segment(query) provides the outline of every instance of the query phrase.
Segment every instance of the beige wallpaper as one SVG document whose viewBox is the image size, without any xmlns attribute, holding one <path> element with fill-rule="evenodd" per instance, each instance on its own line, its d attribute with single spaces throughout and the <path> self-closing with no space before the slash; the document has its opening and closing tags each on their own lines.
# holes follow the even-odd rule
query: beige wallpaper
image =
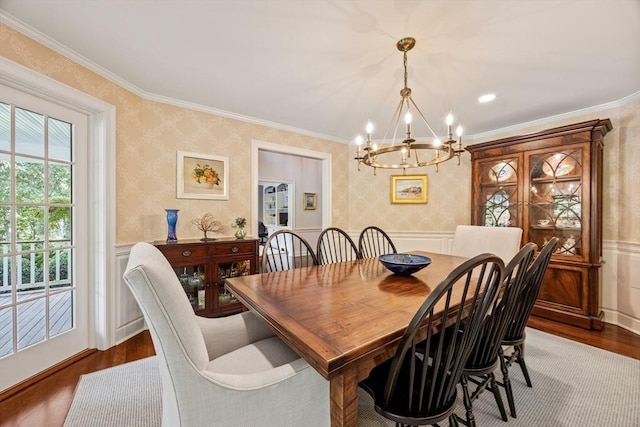
<svg viewBox="0 0 640 427">
<path fill-rule="evenodd" d="M 229 226 L 236 216 L 251 217 L 251 140 L 257 140 L 288 145 L 311 150 L 331 153 L 333 164 L 332 179 L 335 185 L 342 185 L 348 180 L 346 163 L 347 147 L 341 144 L 226 118 L 146 100 L 144 104 L 145 142 L 145 154 L 144 191 L 144 239 L 166 239 L 166 222 L 163 208 L 180 208 L 177 232 L 178 238 L 200 237 L 200 231 L 190 224 L 191 219 L 201 216 L 204 212 L 210 212 L 225 225 L 222 235 L 232 235 L 234 230 Z M 176 199 L 176 154 L 177 150 L 192 152 L 228 156 L 230 173 L 229 201 Z M 332 201 L 334 212 L 344 213 L 348 211 L 347 198 L 335 191 Z M 346 228 L 348 224 L 345 213 L 333 216 L 333 223 Z"/>
<path fill-rule="evenodd" d="M 177 234 L 179 238 L 199 237 L 199 232 L 190 224 L 190 220 L 210 211 L 226 226 L 225 233 L 230 236 L 232 230 L 228 226 L 236 216 L 250 217 L 250 146 L 253 139 L 331 153 L 333 162 L 333 225 L 350 230 L 358 230 L 373 223 L 389 231 L 452 232 L 457 224 L 470 222 L 470 164 L 468 155 L 464 154 L 460 167 L 452 161 L 441 165 L 438 174 L 433 167 L 423 170 L 428 176 L 428 205 L 391 205 L 390 200 L 390 171 L 379 171 L 375 177 L 371 168 L 365 167 L 358 173 L 354 156 L 354 147 L 146 100 L 139 97 L 10 28 L 0 22 L 0 51 L 1 55 L 116 106 L 117 157 L 116 162 L 116 243 L 123 244 L 143 240 L 166 239 L 164 208 L 180 208 Z M 640 100 L 622 107 L 548 123 L 490 137 L 496 139 L 595 118 L 611 118 L 614 130 L 605 137 L 604 216 L 604 239 L 640 243 L 640 194 L 637 190 L 639 185 L 640 143 Z M 176 150 L 229 156 L 230 160 L 230 201 L 176 199 Z"/>
<path fill-rule="evenodd" d="M 387 231 L 410 231 L 414 230 L 434 232 L 452 232 L 457 224 L 468 224 L 470 220 L 470 155 L 464 152 L 459 166 L 454 159 L 441 164 L 437 173 L 435 167 L 423 168 L 420 172 L 408 170 L 406 174 L 426 174 L 428 178 L 427 204 L 391 204 L 391 175 L 402 175 L 402 171 L 377 170 L 375 177 L 372 168 L 362 165 L 359 172 L 355 160 L 351 160 L 349 167 L 349 177 L 350 181 L 349 202 L 350 229 L 359 230 L 370 225 L 376 225 Z M 350 146 L 351 157 L 355 157 L 355 146 Z"/>
</svg>

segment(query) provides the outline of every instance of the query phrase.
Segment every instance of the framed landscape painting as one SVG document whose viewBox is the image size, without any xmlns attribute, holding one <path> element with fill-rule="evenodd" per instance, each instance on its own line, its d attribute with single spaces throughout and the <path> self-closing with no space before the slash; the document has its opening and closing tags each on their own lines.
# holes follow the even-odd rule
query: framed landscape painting
<svg viewBox="0 0 640 427">
<path fill-rule="evenodd" d="M 178 151 L 177 154 L 177 198 L 190 199 L 198 199 L 229 200 L 228 177 L 229 172 L 228 165 L 228 157 Z"/>
<path fill-rule="evenodd" d="M 315 210 L 317 205 L 317 197 L 316 193 L 304 193 L 304 199 L 303 201 L 305 210 Z"/>
<path fill-rule="evenodd" d="M 427 183 L 428 185 L 427 175 L 402 175 L 398 176 L 391 176 L 391 204 L 427 204 Z"/>
</svg>

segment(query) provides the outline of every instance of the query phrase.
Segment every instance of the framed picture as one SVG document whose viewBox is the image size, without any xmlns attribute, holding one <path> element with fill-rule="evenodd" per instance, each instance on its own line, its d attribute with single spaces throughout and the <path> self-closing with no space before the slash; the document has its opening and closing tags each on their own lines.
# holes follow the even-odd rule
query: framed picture
<svg viewBox="0 0 640 427">
<path fill-rule="evenodd" d="M 304 199 L 303 201 L 305 210 L 315 210 L 317 206 L 317 198 L 316 193 L 304 193 Z"/>
<path fill-rule="evenodd" d="M 428 182 L 427 175 L 402 175 L 398 176 L 391 176 L 391 203 L 396 204 L 426 204 L 427 202 Z"/>
<path fill-rule="evenodd" d="M 228 157 L 216 156 L 196 153 L 177 151 L 177 198 L 190 199 L 200 199 L 229 200 L 229 195 L 228 176 L 229 172 L 228 163 Z"/>
</svg>

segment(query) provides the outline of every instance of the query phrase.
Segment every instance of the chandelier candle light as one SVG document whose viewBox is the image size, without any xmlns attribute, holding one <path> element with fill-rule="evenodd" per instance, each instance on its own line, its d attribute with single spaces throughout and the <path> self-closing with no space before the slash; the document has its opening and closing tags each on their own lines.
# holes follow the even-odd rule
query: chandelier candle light
<svg viewBox="0 0 640 427">
<path fill-rule="evenodd" d="M 366 145 L 362 146 L 364 141 L 360 135 L 356 138 L 357 150 L 355 159 L 358 163 L 358 171 L 361 163 L 374 168 L 374 176 L 377 168 L 386 169 L 402 169 L 406 174 L 406 169 L 434 165 L 438 171 L 438 165 L 457 156 L 460 165 L 460 153 L 464 151 L 462 147 L 462 126 L 458 126 L 456 131 L 458 139 L 454 141 L 452 133 L 453 116 L 449 114 L 446 119 L 448 136 L 444 143 L 439 139 L 414 101 L 411 95 L 411 90 L 407 85 L 407 52 L 413 48 L 416 42 L 414 38 L 406 37 L 397 42 L 397 49 L 403 53 L 404 77 L 404 87 L 400 90 L 401 99 L 392 119 L 393 129 L 393 137 L 390 145 L 379 148 L 372 140 L 373 125 L 370 121 L 366 127 Z M 433 141 L 417 143 L 413 136 L 412 123 L 413 118 L 412 111 L 418 115 L 422 120 L 433 137 Z M 404 116 L 405 130 L 404 140 L 396 142 L 396 137 L 400 124 L 400 118 Z M 399 152 L 400 156 L 395 158 L 400 161 L 391 162 L 391 157 L 387 154 Z M 391 126 L 384 135 L 383 141 L 387 139 Z"/>
</svg>

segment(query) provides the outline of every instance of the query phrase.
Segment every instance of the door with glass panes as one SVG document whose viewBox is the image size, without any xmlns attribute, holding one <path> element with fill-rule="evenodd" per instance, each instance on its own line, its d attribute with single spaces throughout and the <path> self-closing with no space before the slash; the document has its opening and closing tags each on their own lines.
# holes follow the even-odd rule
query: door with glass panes
<svg viewBox="0 0 640 427">
<path fill-rule="evenodd" d="M 0 86 L 0 372 L 0 391 L 88 348 L 87 217 L 86 201 L 87 163 L 86 156 L 87 116 L 48 101 L 6 86 Z"/>
</svg>

